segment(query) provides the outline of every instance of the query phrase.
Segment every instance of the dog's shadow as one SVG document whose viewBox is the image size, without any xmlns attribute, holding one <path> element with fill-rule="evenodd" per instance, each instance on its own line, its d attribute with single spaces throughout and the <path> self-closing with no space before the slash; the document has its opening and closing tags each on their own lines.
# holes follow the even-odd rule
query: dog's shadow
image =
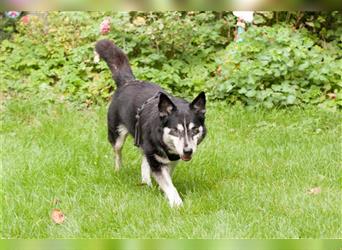
<svg viewBox="0 0 342 250">
<path fill-rule="evenodd" d="M 205 176 L 201 175 L 194 175 L 190 176 L 190 177 L 180 172 L 174 174 L 172 180 L 173 178 L 174 185 L 182 196 L 186 196 L 188 194 L 199 193 L 203 194 L 208 192 L 212 192 L 213 190 L 217 189 L 217 182 L 216 182 L 212 179 L 206 178 Z"/>
</svg>

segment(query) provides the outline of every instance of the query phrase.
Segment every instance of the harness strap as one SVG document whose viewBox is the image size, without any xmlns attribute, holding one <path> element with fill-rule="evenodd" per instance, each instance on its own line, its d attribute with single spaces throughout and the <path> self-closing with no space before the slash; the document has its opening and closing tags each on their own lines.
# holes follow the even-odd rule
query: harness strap
<svg viewBox="0 0 342 250">
<path fill-rule="evenodd" d="M 158 92 L 144 102 L 137 110 L 136 117 L 135 115 L 136 120 L 135 127 L 134 144 L 135 146 L 139 147 L 140 145 L 141 134 L 140 117 L 141 113 L 144 109 L 147 104 L 151 103 L 154 99 L 159 98 L 159 96 L 161 92 L 159 90 Z"/>
</svg>

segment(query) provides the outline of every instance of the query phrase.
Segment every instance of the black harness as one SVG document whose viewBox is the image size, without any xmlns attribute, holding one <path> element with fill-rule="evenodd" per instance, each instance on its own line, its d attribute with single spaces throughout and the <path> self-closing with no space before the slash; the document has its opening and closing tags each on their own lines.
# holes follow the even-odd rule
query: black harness
<svg viewBox="0 0 342 250">
<path fill-rule="evenodd" d="M 134 144 L 135 146 L 139 147 L 140 145 L 141 130 L 140 121 L 140 117 L 141 113 L 144 109 L 146 105 L 147 105 L 156 99 L 160 97 L 159 96 L 161 92 L 159 90 L 158 92 L 144 102 L 137 110 L 136 117 L 135 115 L 136 120 L 135 127 Z"/>
</svg>

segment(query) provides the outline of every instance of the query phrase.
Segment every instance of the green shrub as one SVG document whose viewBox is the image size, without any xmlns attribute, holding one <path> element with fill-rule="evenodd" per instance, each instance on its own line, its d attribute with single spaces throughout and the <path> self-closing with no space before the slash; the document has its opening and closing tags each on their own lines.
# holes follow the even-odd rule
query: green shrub
<svg viewBox="0 0 342 250">
<path fill-rule="evenodd" d="M 241 102 L 248 105 L 255 106 L 261 105 L 269 108 L 275 106 L 284 106 L 303 103 L 318 104 L 328 100 L 329 105 L 337 103 L 341 105 L 342 67 L 341 49 L 337 47 L 323 48 L 316 44 L 310 35 L 305 29 L 295 30 L 288 26 L 275 25 L 271 27 L 252 27 L 244 34 L 242 42 L 232 43 L 223 51 L 217 59 L 217 63 L 221 66 L 221 72 L 213 85 L 215 89 L 213 96 L 220 99 L 226 99 L 232 103 Z M 336 100 L 330 100 L 328 93 L 333 93 L 337 95 Z"/>
<path fill-rule="evenodd" d="M 0 73 L 1 91 L 6 92 L 33 94 L 40 93 L 52 100 L 58 99 L 76 101 L 89 105 L 102 100 L 108 100 L 115 88 L 109 70 L 102 60 L 98 65 L 93 62 L 94 43 L 101 38 L 110 38 L 127 53 L 137 78 L 158 83 L 167 90 L 179 96 L 190 97 L 205 89 L 212 99 L 226 100 L 231 103 L 241 103 L 253 106 L 273 107 L 305 103 L 320 104 L 331 106 L 341 105 L 341 43 L 337 41 L 341 36 L 341 29 L 338 25 L 342 20 L 341 15 L 335 11 L 330 16 L 326 13 L 278 13 L 268 12 L 264 19 L 260 17 L 260 13 L 256 14 L 256 24 L 261 26 L 252 26 L 244 34 L 244 41 L 239 43 L 232 42 L 236 19 L 231 12 L 188 12 L 171 11 L 165 12 L 52 12 L 38 17 L 31 15 L 28 25 L 18 20 L 15 26 L 17 31 L 11 37 L 0 42 Z M 107 35 L 100 35 L 99 25 L 106 18 L 110 18 L 111 30 Z M 278 21 L 284 25 L 277 25 Z"/>
<path fill-rule="evenodd" d="M 109 98 L 115 86 L 104 61 L 97 65 L 93 63 L 93 50 L 95 42 L 104 37 L 114 40 L 128 55 L 134 71 L 137 78 L 157 82 L 170 91 L 183 96 L 194 95 L 204 87 L 209 78 L 211 72 L 215 70 L 214 56 L 217 49 L 222 49 L 227 45 L 226 32 L 227 21 L 233 22 L 234 19 L 225 19 L 212 12 L 155 12 L 147 13 L 133 12 L 129 13 L 95 12 L 49 12 L 46 20 L 32 16 L 28 25 L 18 22 L 18 33 L 14 34 L 11 40 L 4 40 L 1 44 L 0 63 L 5 66 L 1 68 L 2 82 L 2 90 L 27 91 L 34 92 L 52 90 L 67 99 L 90 103 Z M 99 25 L 106 18 L 110 18 L 111 24 L 111 32 L 103 37 L 99 31 Z"/>
</svg>

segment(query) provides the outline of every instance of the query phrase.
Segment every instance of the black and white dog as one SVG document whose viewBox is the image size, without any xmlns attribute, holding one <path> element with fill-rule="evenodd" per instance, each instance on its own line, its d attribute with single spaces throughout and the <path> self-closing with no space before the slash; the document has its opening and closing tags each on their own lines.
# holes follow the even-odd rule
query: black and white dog
<svg viewBox="0 0 342 250">
<path fill-rule="evenodd" d="M 142 149 L 144 155 L 141 167 L 142 183 L 151 186 L 151 174 L 167 197 L 171 207 L 182 205 L 182 200 L 172 182 L 171 175 L 176 162 L 180 159 L 187 161 L 191 160 L 192 155 L 196 150 L 198 144 L 202 141 L 206 134 L 205 122 L 205 105 L 206 101 L 204 92 L 202 92 L 190 103 L 182 99 L 174 97 L 166 92 L 158 86 L 149 82 L 136 80 L 133 74 L 126 55 L 118 47 L 108 40 L 101 40 L 96 43 L 95 49 L 97 53 L 107 64 L 112 72 L 112 76 L 116 83 L 117 87 L 108 110 L 108 138 L 113 147 L 115 155 L 115 170 L 119 170 L 121 166 L 121 150 L 126 137 L 129 133 L 134 136 L 136 145 Z"/>
</svg>

